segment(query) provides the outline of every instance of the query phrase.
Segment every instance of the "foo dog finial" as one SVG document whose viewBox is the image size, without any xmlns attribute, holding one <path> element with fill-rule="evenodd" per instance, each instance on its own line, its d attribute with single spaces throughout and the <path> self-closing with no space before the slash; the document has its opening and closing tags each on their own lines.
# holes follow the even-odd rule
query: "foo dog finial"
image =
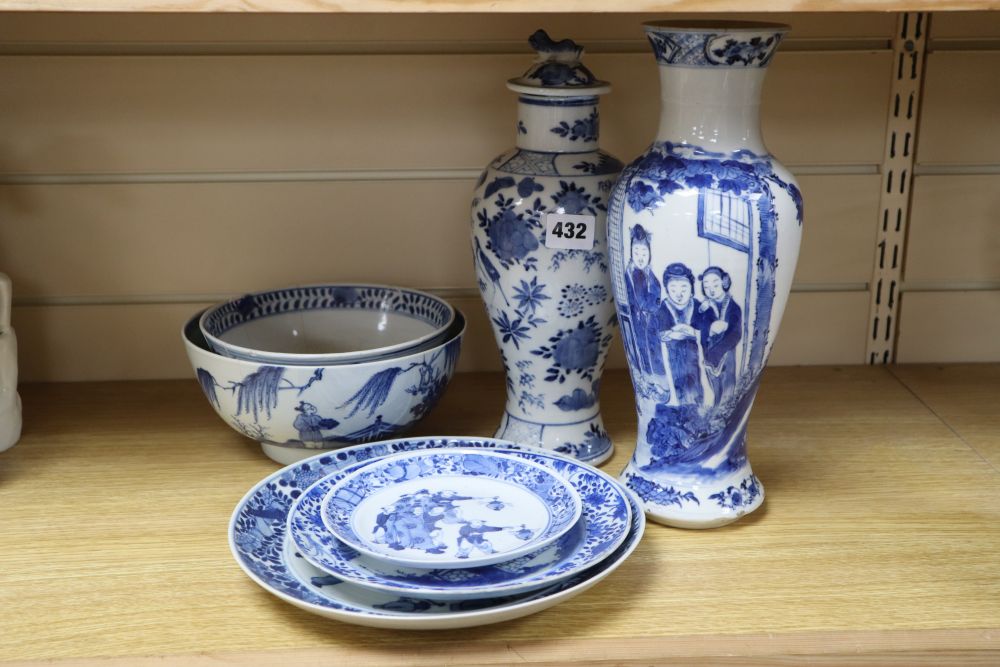
<svg viewBox="0 0 1000 667">
<path fill-rule="evenodd" d="M 557 88 L 569 88 L 574 89 L 606 86 L 603 82 L 599 82 L 590 70 L 581 63 L 581 58 L 585 49 L 571 39 L 553 40 L 544 29 L 538 29 L 529 38 L 529 44 L 537 52 L 538 57 L 529 70 L 516 82 L 528 87 L 552 89 Z"/>
<path fill-rule="evenodd" d="M 565 63 L 578 62 L 582 56 L 584 49 L 569 38 L 563 39 L 557 42 L 550 37 L 544 29 L 537 29 L 529 38 L 529 44 L 540 56 L 539 61 L 554 60 Z"/>
</svg>

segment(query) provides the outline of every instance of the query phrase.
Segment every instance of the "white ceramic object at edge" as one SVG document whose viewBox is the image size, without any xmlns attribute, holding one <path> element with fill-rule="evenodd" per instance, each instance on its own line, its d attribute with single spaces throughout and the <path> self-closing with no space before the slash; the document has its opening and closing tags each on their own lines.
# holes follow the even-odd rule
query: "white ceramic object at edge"
<svg viewBox="0 0 1000 667">
<path fill-rule="evenodd" d="M 21 400 L 17 390 L 18 372 L 16 335 L 10 323 L 12 299 L 12 288 L 10 278 L 5 274 L 0 273 L 0 452 L 8 449 L 16 443 L 20 436 L 22 424 Z"/>
<path fill-rule="evenodd" d="M 648 151 L 626 167 L 612 194 L 608 230 L 615 298 L 639 412 L 638 441 L 632 460 L 622 474 L 622 481 L 642 499 L 648 517 L 677 527 L 708 528 L 729 523 L 758 508 L 764 500 L 763 486 L 751 470 L 746 451 L 747 420 L 790 292 L 802 233 L 802 198 L 792 175 L 768 153 L 760 133 L 759 102 L 766 69 L 787 27 L 776 23 L 697 22 L 645 24 L 659 66 L 662 110 L 657 138 Z"/>
<path fill-rule="evenodd" d="M 598 79 L 579 61 L 583 50 L 570 40 L 554 42 L 541 30 L 529 39 L 539 58 L 522 77 L 510 80 L 507 87 L 519 94 L 516 147 L 496 158 L 481 175 L 472 204 L 472 248 L 479 287 L 500 350 L 507 378 L 507 400 L 496 437 L 567 454 L 597 466 L 614 453 L 601 418 L 599 396 L 601 374 L 616 327 L 609 275 L 605 227 L 607 200 L 622 163 L 598 148 L 598 97 L 610 91 L 610 85 Z"/>
</svg>

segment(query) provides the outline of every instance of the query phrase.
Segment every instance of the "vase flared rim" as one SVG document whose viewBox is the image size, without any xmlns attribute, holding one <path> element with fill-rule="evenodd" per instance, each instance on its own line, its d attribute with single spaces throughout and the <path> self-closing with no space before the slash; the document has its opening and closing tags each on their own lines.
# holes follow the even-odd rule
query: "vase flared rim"
<svg viewBox="0 0 1000 667">
<path fill-rule="evenodd" d="M 787 24 L 772 22 L 744 21 L 716 20 L 692 20 L 684 21 L 662 20 L 646 22 L 642 24 L 646 31 L 706 33 L 706 32 L 717 33 L 786 33 L 792 28 Z"/>
</svg>

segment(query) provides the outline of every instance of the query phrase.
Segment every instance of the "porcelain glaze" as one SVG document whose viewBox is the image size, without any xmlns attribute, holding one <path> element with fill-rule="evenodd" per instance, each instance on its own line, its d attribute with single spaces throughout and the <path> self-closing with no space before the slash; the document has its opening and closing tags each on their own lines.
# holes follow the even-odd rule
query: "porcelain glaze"
<svg viewBox="0 0 1000 667">
<path fill-rule="evenodd" d="M 329 475 L 361 462 L 397 452 L 450 447 L 475 447 L 487 449 L 522 449 L 520 445 L 499 440 L 475 438 L 422 438 L 399 440 L 349 447 L 339 451 L 320 454 L 276 472 L 255 485 L 237 505 L 230 521 L 229 532 L 230 549 L 238 564 L 250 578 L 270 594 L 311 613 L 353 624 L 398 629 L 443 629 L 469 627 L 505 621 L 536 613 L 582 593 L 614 572 L 636 550 L 644 531 L 644 517 L 632 494 L 627 494 L 632 510 L 628 538 L 607 557 L 595 565 L 545 589 L 521 595 L 487 599 L 441 602 L 377 591 L 348 584 L 313 567 L 297 553 L 287 535 L 288 513 L 294 501 L 313 484 Z"/>
<path fill-rule="evenodd" d="M 224 356 L 251 361 L 284 365 L 330 365 L 360 363 L 401 356 L 418 351 L 445 332 L 454 321 L 455 311 L 446 301 L 424 292 L 398 287 L 374 285 L 339 284 L 294 287 L 244 295 L 206 310 L 199 323 L 202 334 L 214 351 Z"/>
<path fill-rule="evenodd" d="M 315 483 L 294 504 L 289 515 L 288 533 L 298 552 L 322 571 L 367 588 L 435 600 L 463 600 L 519 594 L 549 586 L 598 563 L 612 553 L 626 539 L 630 524 L 630 503 L 619 483 L 603 472 L 564 457 L 525 450 L 497 450 L 548 467 L 570 483 L 580 496 L 588 499 L 581 518 L 569 532 L 547 547 L 511 560 L 476 568 L 420 569 L 391 566 L 359 553 L 334 537 L 322 522 L 322 502 L 333 486 L 356 469 L 350 468 Z M 371 461 L 363 461 L 359 466 L 371 465 Z"/>
<path fill-rule="evenodd" d="M 492 564 L 526 555 L 558 540 L 576 524 L 582 513 L 581 499 L 569 483 L 544 466 L 503 454 L 457 449 L 445 451 L 405 453 L 389 457 L 354 473 L 336 484 L 323 501 L 322 522 L 337 538 L 357 551 L 389 564 L 421 568 L 461 568 Z"/>
<path fill-rule="evenodd" d="M 583 50 L 569 40 L 554 42 L 540 30 L 529 40 L 540 56 L 523 77 L 509 81 L 509 87 L 519 94 L 516 147 L 498 157 L 481 173 L 472 204 L 472 248 L 479 287 L 501 352 L 507 383 L 507 401 L 497 437 L 566 453 L 596 465 L 610 457 L 613 448 L 600 416 L 599 391 L 604 362 L 617 325 L 612 301 L 605 227 L 608 195 L 622 164 L 598 149 L 598 96 L 609 91 L 609 85 L 598 80 L 579 62 Z"/>
<path fill-rule="evenodd" d="M 637 448 L 621 480 L 640 497 L 650 518 L 679 527 L 704 528 L 726 524 L 761 506 L 764 489 L 752 471 L 746 455 L 746 425 L 761 375 L 778 328 L 792 282 L 801 236 L 802 200 L 793 176 L 766 151 L 759 129 L 759 99 L 766 68 L 787 28 L 772 24 L 695 22 L 686 24 L 653 23 L 645 26 L 660 70 L 662 113 L 657 138 L 648 151 L 626 167 L 611 197 L 608 231 L 615 299 L 636 396 L 639 424 Z"/>
<path fill-rule="evenodd" d="M 350 444 L 377 441 L 398 433 L 420 420 L 434 407 L 454 373 L 465 328 L 465 318 L 457 311 L 456 318 L 443 340 L 433 347 L 404 356 L 369 362 L 328 366 L 279 365 L 233 359 L 213 352 L 201 335 L 196 314 L 185 326 L 182 335 L 187 355 L 204 394 L 212 407 L 226 423 L 243 435 L 259 441 L 266 455 L 279 463 L 287 464 L 312 455 L 319 449 L 336 449 Z"/>
</svg>

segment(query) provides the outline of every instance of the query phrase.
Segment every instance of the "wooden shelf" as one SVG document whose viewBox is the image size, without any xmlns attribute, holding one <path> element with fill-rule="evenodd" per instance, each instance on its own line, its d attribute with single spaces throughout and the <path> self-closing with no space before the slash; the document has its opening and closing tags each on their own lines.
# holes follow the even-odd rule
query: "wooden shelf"
<svg viewBox="0 0 1000 667">
<path fill-rule="evenodd" d="M 737 524 L 713 531 L 682 531 L 651 524 L 634 557 L 592 591 L 541 614 L 495 626 L 436 633 L 405 633 L 348 626 L 310 615 L 274 598 L 245 577 L 229 555 L 225 532 L 231 510 L 249 487 L 276 468 L 253 442 L 236 435 L 213 414 L 194 381 L 29 385 L 22 388 L 26 424 L 22 441 L 0 459 L 0 662 L 68 659 L 65 664 L 150 665 L 163 663 L 138 656 L 173 656 L 172 664 L 407 664 L 411 665 L 584 662 L 626 664 L 682 659 L 687 664 L 792 664 L 804 661 L 912 664 L 998 663 L 1000 654 L 1000 418 L 996 412 L 1000 365 L 932 367 L 771 368 L 767 373 L 751 421 L 750 458 L 768 493 L 764 508 Z M 420 434 L 491 434 L 503 399 L 503 379 L 495 374 L 458 375 L 437 410 L 417 429 Z M 617 473 L 630 455 L 636 428 L 628 376 L 610 372 L 603 391 L 606 424 L 619 449 L 604 469 Z"/>
<path fill-rule="evenodd" d="M 532 12 L 602 12 L 617 11 L 640 12 L 747 12 L 747 4 L 738 0 L 640 0 L 626 4 L 610 5 L 604 0 L 574 0 L 567 2 L 556 0 L 506 0 L 499 2 L 492 0 L 1 0 L 0 11 L 136 12 L 265 12 L 298 13 L 385 13 Z M 958 11 L 999 9 L 1000 5 L 996 0 L 766 0 L 751 7 L 754 12 L 771 12 Z"/>
</svg>

